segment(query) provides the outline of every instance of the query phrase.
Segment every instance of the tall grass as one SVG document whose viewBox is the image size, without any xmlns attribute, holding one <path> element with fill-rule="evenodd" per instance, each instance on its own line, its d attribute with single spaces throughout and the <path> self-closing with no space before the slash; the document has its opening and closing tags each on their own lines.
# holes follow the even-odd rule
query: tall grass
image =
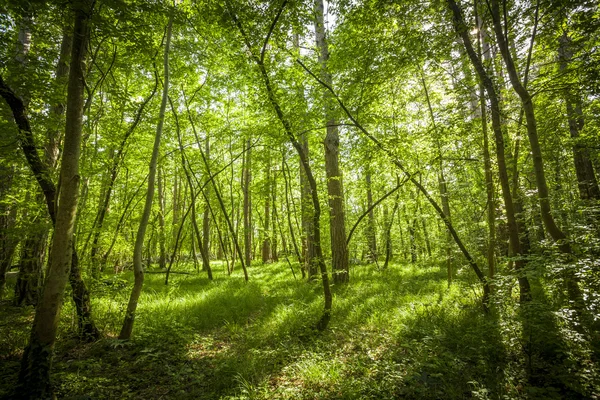
<svg viewBox="0 0 600 400">
<path fill-rule="evenodd" d="M 378 271 L 372 266 L 353 267 L 350 285 L 334 287 L 334 308 L 330 328 L 321 334 L 313 328 L 322 310 L 322 291 L 318 283 L 307 283 L 293 278 L 286 264 L 250 266 L 250 281 L 245 283 L 239 271 L 228 277 L 220 268 L 214 268 L 215 281 L 208 281 L 205 276 L 191 273 L 191 266 L 178 267 L 191 274 L 173 274 L 169 286 L 164 286 L 164 274 L 148 274 L 138 308 L 132 341 L 116 340 L 132 283 L 132 274 L 108 275 L 92 287 L 95 318 L 106 338 L 92 345 L 81 345 L 72 339 L 75 324 L 74 311 L 68 302 L 64 307 L 54 375 L 60 396 L 87 394 L 93 398 L 180 399 L 275 399 L 348 399 L 573 398 L 598 397 L 598 374 L 587 346 L 547 303 L 539 301 L 529 311 L 518 308 L 509 278 L 497 284 L 496 305 L 489 316 L 482 313 L 477 286 L 460 279 L 448 289 L 443 269 L 430 265 L 392 265 L 387 271 Z M 8 363 L 3 369 L 3 379 L 15 379 L 19 350 L 25 341 L 28 325 L 24 322 L 6 338 L 0 340 L 10 348 L 0 351 L 0 358 Z M 25 320 L 31 316 L 16 313 L 8 318 Z M 0 384 L 0 394 L 9 392 L 10 384 Z"/>
</svg>

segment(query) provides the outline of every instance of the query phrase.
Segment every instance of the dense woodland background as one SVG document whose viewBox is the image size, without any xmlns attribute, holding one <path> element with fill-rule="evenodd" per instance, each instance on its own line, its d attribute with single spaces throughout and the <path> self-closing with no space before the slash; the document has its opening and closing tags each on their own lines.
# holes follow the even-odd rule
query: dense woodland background
<svg viewBox="0 0 600 400">
<path fill-rule="evenodd" d="M 108 0 L 4 1 L 0 2 L 0 393 L 7 398 L 332 398 L 600 398 L 600 285 L 600 9 L 597 2 L 562 0 L 332 1 L 217 2 Z"/>
</svg>

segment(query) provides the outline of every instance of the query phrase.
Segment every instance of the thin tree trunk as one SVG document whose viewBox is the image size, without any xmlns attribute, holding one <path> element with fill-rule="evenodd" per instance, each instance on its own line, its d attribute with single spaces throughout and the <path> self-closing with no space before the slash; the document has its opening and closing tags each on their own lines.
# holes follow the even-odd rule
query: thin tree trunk
<svg viewBox="0 0 600 400">
<path fill-rule="evenodd" d="M 487 300 L 489 296 L 489 284 L 486 280 L 486 278 L 458 235 L 455 229 L 438 204 L 431 196 L 427 190 L 404 166 L 395 156 L 392 152 L 387 149 L 378 139 L 367 131 L 350 112 L 343 102 L 330 86 L 322 81 L 299 60 L 295 60 L 299 65 L 318 82 L 330 91 L 344 112 L 355 126 L 370 140 L 391 159 L 393 163 L 423 194 L 435 210 L 446 226 L 454 240 L 478 278 L 483 287 L 483 302 L 484 310 L 487 311 Z"/>
<path fill-rule="evenodd" d="M 485 177 L 487 205 L 488 244 L 486 253 L 488 265 L 488 277 L 493 280 L 495 273 L 495 248 L 496 244 L 495 207 L 494 185 L 492 171 L 488 130 L 487 111 L 484 86 L 481 80 L 479 80 L 479 92 L 480 114 L 482 128 L 484 169 Z M 483 27 L 483 23 L 476 13 L 476 20 L 478 27 L 478 57 L 482 60 L 482 45 L 485 39 L 482 31 Z M 475 9 L 477 14 L 477 6 L 475 3 Z M 517 172 L 513 170 L 513 175 Z M 516 193 L 513 190 L 513 195 Z"/>
<path fill-rule="evenodd" d="M 515 64 L 509 50 L 508 45 L 501 22 L 498 0 L 490 0 L 491 10 L 494 28 L 499 49 L 504 60 L 511 83 L 514 90 L 521 100 L 526 119 L 527 131 L 529 139 L 537 186 L 539 203 L 544 224 L 548 232 L 553 239 L 559 243 L 559 247 L 564 253 L 571 254 L 571 249 L 566 236 L 556 224 L 551 212 L 549 197 L 549 192 L 546 180 L 543 159 L 537 131 L 537 126 L 532 99 L 529 92 L 520 80 Z"/>
<path fill-rule="evenodd" d="M 320 216 L 321 212 L 316 183 L 306 154 L 300 142 L 296 139 L 289 121 L 285 116 L 275 96 L 274 90 L 271 84 L 264 62 L 265 51 L 268 40 L 287 2 L 288 1 L 284 1 L 271 25 L 262 50 L 259 57 L 252 52 L 252 47 L 240 22 L 232 12 L 233 19 L 244 39 L 244 41 L 259 69 L 267 92 L 268 98 L 289 139 L 299 156 L 310 187 L 312 200 L 314 211 L 313 218 L 314 230 L 315 260 L 318 266 L 321 275 L 324 293 L 324 307 L 323 314 L 315 327 L 321 331 L 326 329 L 331 317 L 332 299 L 332 295 L 329 283 L 329 278 L 323 257 L 321 245 Z"/>
<path fill-rule="evenodd" d="M 166 248 L 165 244 L 166 240 L 165 229 L 165 221 L 164 217 L 165 213 L 165 207 L 164 190 L 163 183 L 164 181 L 163 170 L 159 165 L 158 170 L 157 184 L 158 196 L 158 201 L 159 209 L 158 213 L 159 229 L 158 237 L 159 251 L 159 268 L 163 271 L 166 267 Z"/>
<path fill-rule="evenodd" d="M 148 184 L 144 208 L 137 233 L 134 248 L 133 260 L 134 274 L 134 285 L 132 289 L 119 339 L 124 340 L 129 339 L 132 333 L 137 305 L 142 290 L 144 279 L 144 271 L 142 263 L 142 254 L 145 234 L 151 212 L 154 195 L 154 189 L 158 157 L 160 150 L 160 144 L 164 121 L 166 106 L 168 98 L 169 80 L 169 51 L 170 45 L 174 10 L 171 10 L 167 30 L 167 35 L 164 53 L 164 77 L 162 98 L 152 155 L 149 167 Z"/>
<path fill-rule="evenodd" d="M 6 274 L 10 267 L 13 256 L 18 243 L 15 232 L 12 232 L 15 226 L 17 213 L 14 205 L 7 207 L 3 201 L 0 204 L 0 301 L 3 297 L 6 281 Z M 0 174 L 0 192 L 1 192 L 11 187 L 13 169 L 0 171 L 1 172 L 7 172 L 7 175 Z M 4 199 L 4 193 L 1 193 L 0 200 Z M 23 250 L 27 248 L 27 242 L 26 240 Z M 20 271 L 24 268 L 21 264 Z M 16 287 L 20 287 L 19 282 Z"/>
<path fill-rule="evenodd" d="M 212 271 L 208 257 L 207 250 L 202 240 L 196 218 L 196 199 L 198 192 L 194 194 L 193 191 L 193 184 L 191 174 L 188 166 L 189 164 L 187 160 L 181 136 L 179 122 L 175 107 L 169 97 L 169 100 L 174 118 L 176 122 L 176 129 L 179 148 L 183 168 L 192 199 L 191 205 L 192 223 L 193 230 L 196 235 L 196 240 L 199 244 L 199 248 L 203 262 L 203 270 L 207 272 L 208 278 L 209 280 L 213 280 Z M 204 236 L 204 240 L 208 240 L 208 235 L 205 231 Z M 168 283 L 168 271 L 167 273 L 166 284 Z M 202 187 L 197 190 L 202 191 Z M 183 226 L 183 222 L 182 220 L 181 226 Z M 194 254 L 194 261 L 196 260 Z"/>
<path fill-rule="evenodd" d="M 461 36 L 468 55 L 477 72 L 479 77 L 487 92 L 491 102 L 492 120 L 492 125 L 495 137 L 496 147 L 496 154 L 498 166 L 499 176 L 507 217 L 510 244 L 512 256 L 516 258 L 515 262 L 515 266 L 518 276 L 520 291 L 520 301 L 527 301 L 531 299 L 530 287 L 529 282 L 523 271 L 524 265 L 524 261 L 521 256 L 522 254 L 518 228 L 515 213 L 510 187 L 504 151 L 504 140 L 500 118 L 500 105 L 495 87 L 488 75 L 480 59 L 477 55 L 473 47 L 460 9 L 454 0 L 448 0 L 448 3 L 454 15 L 454 23 L 456 32 Z"/>
<path fill-rule="evenodd" d="M 580 143 L 579 137 L 585 123 L 583 115 L 581 101 L 580 97 L 575 94 L 571 88 L 564 89 L 564 98 L 566 106 L 567 116 L 570 135 L 573 140 L 573 156 L 580 197 L 583 200 L 600 200 L 600 191 L 593 167 L 588 149 Z M 560 68 L 561 72 L 565 72 L 572 58 L 571 40 L 565 31 L 559 40 L 559 52 Z"/>
<path fill-rule="evenodd" d="M 49 260 L 48 276 L 46 280 L 42 298 L 37 307 L 29 343 L 23 355 L 17 392 L 20 398 L 35 399 L 52 397 L 53 393 L 50 380 L 50 372 L 52 364 L 52 356 L 64 291 L 71 267 L 73 252 L 73 232 L 77 208 L 79 185 L 79 158 L 82 132 L 84 96 L 84 79 L 83 75 L 87 44 L 89 39 L 89 21 L 93 6 L 93 1 L 80 1 L 74 10 L 75 16 L 73 45 L 69 78 L 64 146 L 60 173 L 61 179 L 59 206 L 57 210 L 55 230 Z"/>
<path fill-rule="evenodd" d="M 252 238 L 251 215 L 252 210 L 250 189 L 251 177 L 251 151 L 247 151 L 246 154 L 244 166 L 243 191 L 244 196 L 243 209 L 244 231 L 244 255 L 246 264 L 250 266 L 251 258 Z M 249 146 L 250 142 L 248 139 L 245 146 Z"/>
<path fill-rule="evenodd" d="M 394 199 L 394 203 L 391 215 L 387 223 L 385 235 L 386 243 L 386 257 L 382 269 L 387 269 L 389 263 L 393 257 L 392 250 L 391 230 L 393 226 L 393 222 L 399 205 L 399 193 L 398 191 Z"/>
<path fill-rule="evenodd" d="M 296 214 L 296 208 L 290 206 L 289 193 L 290 189 L 289 186 L 289 182 L 287 173 L 288 169 L 289 169 L 285 160 L 285 152 L 282 152 L 282 170 L 284 178 L 285 188 L 285 194 L 286 208 L 287 220 L 291 239 L 292 243 L 301 271 L 302 279 L 306 279 L 306 267 L 301 253 L 298 247 L 295 236 L 294 229 L 291 218 L 292 213 Z"/>
<path fill-rule="evenodd" d="M 366 182 L 367 198 L 368 221 L 367 226 L 367 241 L 369 252 L 369 258 L 372 263 L 378 260 L 377 248 L 376 236 L 375 229 L 375 222 L 373 202 L 371 179 L 370 165 L 367 169 L 365 177 Z"/>
<path fill-rule="evenodd" d="M 271 173 L 270 156 L 268 159 L 265 173 L 266 177 L 266 187 L 264 191 L 265 195 L 264 209 L 263 240 L 261 252 L 262 260 L 263 263 L 272 262 L 271 249 L 270 220 L 271 214 L 270 206 L 271 188 Z"/>
<path fill-rule="evenodd" d="M 207 204 L 204 210 L 203 215 L 203 240 L 202 244 L 204 256 L 203 259 L 203 265 L 202 269 L 208 273 L 210 270 L 210 217 L 209 213 L 208 200 L 207 200 Z M 205 139 L 205 151 L 208 162 L 210 163 L 210 147 L 208 135 Z M 209 274 L 209 279 L 212 279 L 212 270 Z M 207 194 L 207 199 L 209 198 L 208 193 Z"/>
</svg>

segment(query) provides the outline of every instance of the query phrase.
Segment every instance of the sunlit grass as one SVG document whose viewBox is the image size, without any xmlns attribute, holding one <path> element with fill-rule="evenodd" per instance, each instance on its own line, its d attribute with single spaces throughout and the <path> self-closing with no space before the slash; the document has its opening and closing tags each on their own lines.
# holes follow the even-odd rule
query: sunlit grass
<svg viewBox="0 0 600 400">
<path fill-rule="evenodd" d="M 106 337 L 98 343 L 82 346 L 72 339 L 76 321 L 71 302 L 65 302 L 54 374 L 61 395 L 87 394 L 95 398 L 226 398 L 283 399 L 344 398 L 348 399 L 441 398 L 559 398 L 576 392 L 593 394 L 592 386 L 597 376 L 593 366 L 568 361 L 568 357 L 581 357 L 585 352 L 575 339 L 565 339 L 573 356 L 562 357 L 559 366 L 572 367 L 574 372 L 569 378 L 561 377 L 558 366 L 552 378 L 533 387 L 528 382 L 532 375 L 530 361 L 539 371 L 547 361 L 543 359 L 544 343 L 537 341 L 529 359 L 523 351 L 527 341 L 518 308 L 509 291 L 499 291 L 499 304 L 490 315 L 483 315 L 478 285 L 459 279 L 448 289 L 445 271 L 433 265 L 392 265 L 387 271 L 379 271 L 373 266 L 353 267 L 350 285 L 333 286 L 334 302 L 331 324 L 325 332 L 318 333 L 314 328 L 323 308 L 322 288 L 319 282 L 309 283 L 294 278 L 286 264 L 255 265 L 249 267 L 250 282 L 245 282 L 239 269 L 230 277 L 219 265 L 214 268 L 215 281 L 209 281 L 203 273 L 196 274 L 190 265 L 177 265 L 177 271 L 187 273 L 171 275 L 169 286 L 164 285 L 164 273 L 148 273 L 138 307 L 132 341 L 117 340 L 133 279 L 131 272 L 116 276 L 108 275 L 92 286 L 95 320 Z M 12 362 L 17 363 L 18 348 L 25 342 L 27 326 L 11 333 Z M 557 338 L 565 338 L 572 332 L 566 327 L 558 327 Z M 14 378 L 17 364 L 13 364 L 11 372 Z M 589 366 L 591 373 L 580 372 Z"/>
</svg>

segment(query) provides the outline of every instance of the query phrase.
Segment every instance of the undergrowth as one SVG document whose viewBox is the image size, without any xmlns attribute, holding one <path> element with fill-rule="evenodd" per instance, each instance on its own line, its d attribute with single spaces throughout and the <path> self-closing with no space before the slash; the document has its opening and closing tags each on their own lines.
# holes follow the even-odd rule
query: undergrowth
<svg viewBox="0 0 600 400">
<path fill-rule="evenodd" d="M 164 285 L 164 274 L 147 274 L 131 341 L 117 339 L 132 282 L 132 274 L 107 275 L 91 287 L 95 320 L 105 337 L 94 344 L 79 344 L 74 337 L 76 318 L 71 302 L 65 302 L 54 362 L 53 378 L 59 398 L 130 399 L 517 399 L 599 398 L 598 373 L 587 340 L 572 327 L 566 314 L 544 295 L 541 282 L 536 285 L 535 301 L 525 306 L 518 306 L 513 279 L 499 277 L 495 283 L 494 305 L 490 314 L 483 314 L 478 286 L 459 277 L 448 289 L 445 272 L 437 266 L 395 264 L 383 272 L 372 266 L 353 266 L 350 285 L 334 287 L 334 310 L 329 328 L 321 334 L 313 329 L 322 309 L 322 286 L 293 279 L 287 264 L 251 265 L 247 284 L 237 271 L 231 278 L 215 263 L 215 280 L 211 282 L 202 274 L 174 274 L 168 287 Z M 20 357 L 28 336 L 34 310 L 13 307 L 7 300 L 0 307 L 2 329 L 0 337 L 0 396 L 9 397 L 18 372 Z"/>
</svg>

